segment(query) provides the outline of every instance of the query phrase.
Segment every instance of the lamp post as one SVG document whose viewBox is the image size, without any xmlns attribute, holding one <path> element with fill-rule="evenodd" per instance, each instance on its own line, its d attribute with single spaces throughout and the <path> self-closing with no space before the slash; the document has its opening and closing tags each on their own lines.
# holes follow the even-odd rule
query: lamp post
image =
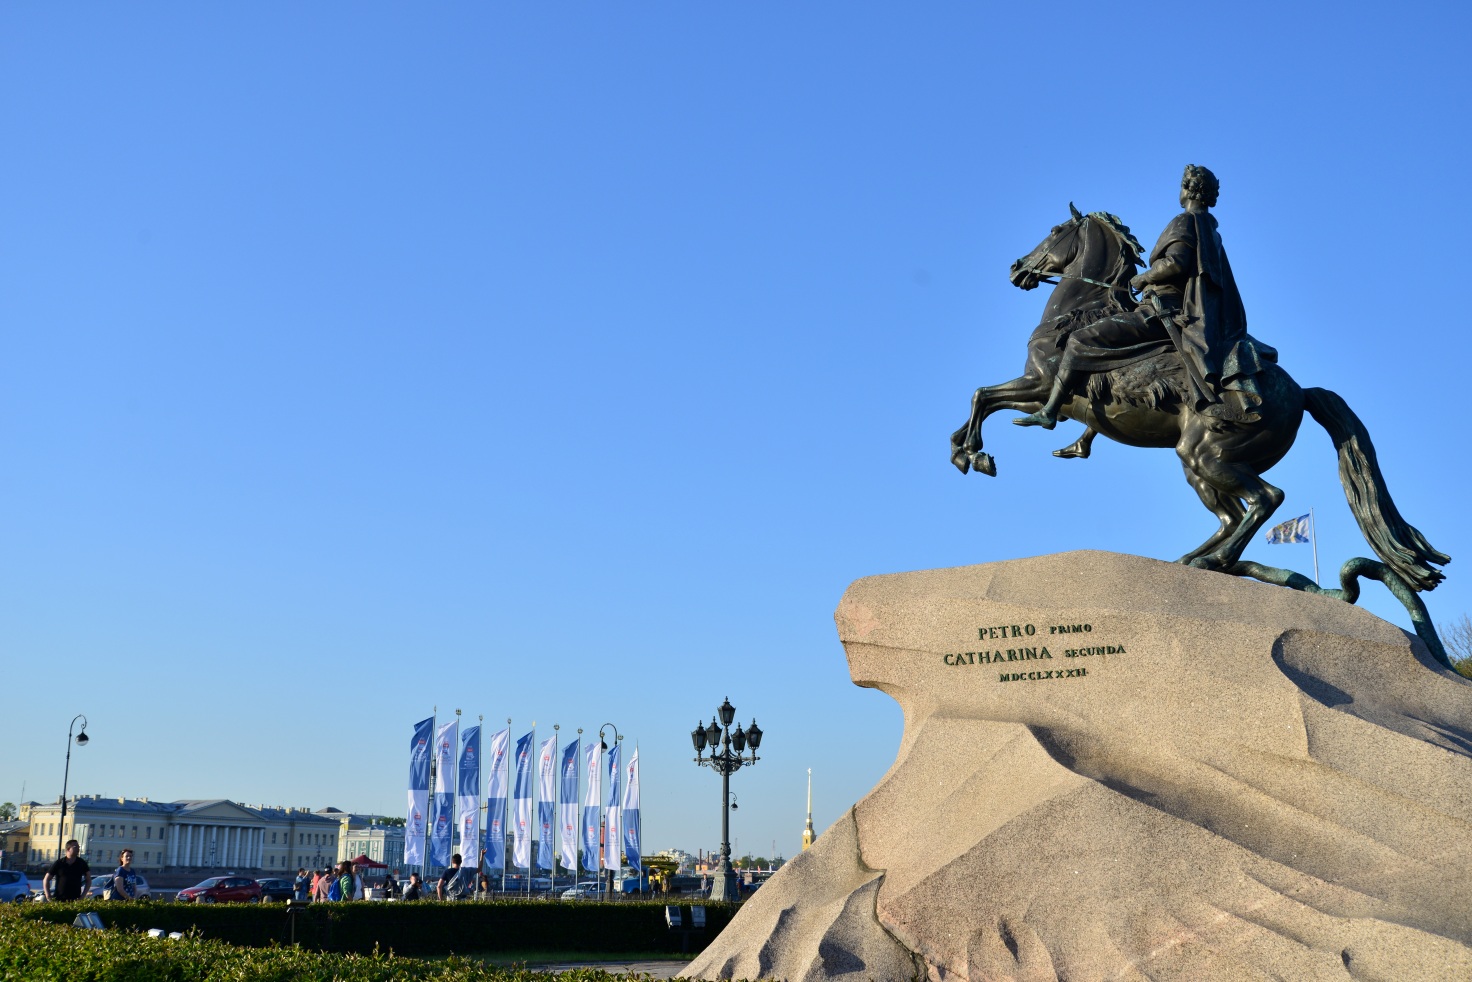
<svg viewBox="0 0 1472 982">
<path fill-rule="evenodd" d="M 697 752 L 696 763 L 701 766 L 709 766 L 722 776 L 722 835 L 720 863 L 713 879 L 710 897 L 713 901 L 731 902 L 737 900 L 736 876 L 730 863 L 729 813 L 732 807 L 729 783 L 730 775 L 744 765 L 754 765 L 759 759 L 756 754 L 763 734 L 754 719 L 746 731 L 738 724 L 731 730 L 736 711 L 727 698 L 717 710 L 720 722 L 714 717 L 708 727 L 699 725 L 691 732 L 692 742 Z M 741 756 L 749 745 L 751 752 L 749 757 Z M 709 758 L 702 756 L 708 745 L 710 750 Z"/>
<path fill-rule="evenodd" d="M 75 735 L 75 741 L 78 746 L 85 746 L 89 741 L 86 731 L 87 721 L 85 715 L 79 714 L 70 722 L 66 748 L 66 760 L 64 774 L 63 792 L 61 800 L 60 820 L 58 824 L 58 837 L 57 858 L 61 857 L 63 852 L 64 830 L 64 824 L 67 811 L 67 789 L 69 778 L 69 767 L 73 738 L 72 730 L 81 719 L 81 730 Z"/>
<path fill-rule="evenodd" d="M 621 871 L 621 843 L 617 844 L 607 842 L 607 809 L 600 801 L 599 806 L 600 828 L 600 839 L 604 841 L 604 855 L 603 862 L 604 868 L 597 871 L 598 882 L 601 890 L 606 874 L 607 884 L 606 898 L 611 899 L 618 875 Z M 615 739 L 615 747 L 624 739 L 615 725 L 610 722 L 599 727 L 599 738 L 602 755 L 601 759 L 605 761 L 609 748 L 603 733 L 607 729 L 612 729 Z M 613 870 L 606 869 L 610 848 L 619 849 L 618 856 L 619 869 Z"/>
</svg>

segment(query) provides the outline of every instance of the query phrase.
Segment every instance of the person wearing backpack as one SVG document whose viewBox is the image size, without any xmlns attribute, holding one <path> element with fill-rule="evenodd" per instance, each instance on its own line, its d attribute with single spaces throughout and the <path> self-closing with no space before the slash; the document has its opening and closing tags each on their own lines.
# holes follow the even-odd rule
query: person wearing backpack
<svg viewBox="0 0 1472 982">
<path fill-rule="evenodd" d="M 356 880 L 352 871 L 352 863 L 343 860 L 338 869 L 338 874 L 328 888 L 328 900 L 333 901 L 350 901 L 354 899 Z"/>
<path fill-rule="evenodd" d="M 436 900 L 457 900 L 462 899 L 472 891 L 464 880 L 462 864 L 463 860 L 461 854 L 455 852 L 451 858 L 451 865 L 442 872 L 436 886 Z"/>
</svg>

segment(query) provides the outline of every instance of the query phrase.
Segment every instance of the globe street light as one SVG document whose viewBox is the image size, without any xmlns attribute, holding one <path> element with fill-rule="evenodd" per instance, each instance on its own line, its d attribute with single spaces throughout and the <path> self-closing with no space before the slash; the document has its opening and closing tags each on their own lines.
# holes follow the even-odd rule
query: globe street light
<svg viewBox="0 0 1472 982">
<path fill-rule="evenodd" d="M 81 730 L 75 735 L 75 741 L 78 746 L 85 746 L 89 741 L 86 731 L 87 721 L 85 715 L 79 714 L 71 721 L 68 734 L 64 775 L 63 792 L 61 800 L 60 820 L 58 824 L 58 839 L 57 858 L 61 857 L 63 853 L 64 822 L 67 811 L 67 787 L 69 779 L 69 767 L 73 738 L 73 730 L 78 720 L 81 720 Z"/>
<path fill-rule="evenodd" d="M 729 779 L 730 775 L 744 765 L 754 765 L 759 759 L 756 755 L 763 733 L 754 720 L 744 731 L 739 724 L 731 730 L 736 711 L 727 698 L 717 710 L 720 723 L 713 717 L 709 726 L 698 725 L 691 733 L 692 742 L 697 752 L 696 764 L 710 767 L 722 775 L 722 838 L 720 863 L 712 883 L 710 900 L 731 902 L 736 900 L 738 891 L 735 874 L 730 863 L 729 813 L 732 807 Z M 750 757 L 741 757 L 748 746 L 751 751 Z M 711 751 L 708 758 L 702 756 L 708 745 Z"/>
</svg>

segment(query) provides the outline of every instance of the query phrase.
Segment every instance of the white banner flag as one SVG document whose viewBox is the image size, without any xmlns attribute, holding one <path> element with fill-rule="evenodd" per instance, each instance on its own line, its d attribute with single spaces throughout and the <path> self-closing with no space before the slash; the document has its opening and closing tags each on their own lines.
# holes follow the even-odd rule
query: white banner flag
<svg viewBox="0 0 1472 982">
<path fill-rule="evenodd" d="M 561 863 L 565 868 L 576 872 L 578 868 L 578 760 L 580 741 L 575 738 L 562 752 L 560 767 L 560 788 L 558 816 L 561 835 L 560 842 Z"/>
<path fill-rule="evenodd" d="M 583 868 L 592 872 L 600 868 L 600 811 L 602 806 L 601 793 L 602 749 L 600 741 L 590 739 L 586 751 L 587 786 L 582 813 L 583 829 Z"/>
<path fill-rule="evenodd" d="M 460 836 L 459 850 L 462 855 L 464 869 L 477 871 L 481 869 L 482 848 L 479 824 L 481 804 L 481 788 L 482 782 L 480 761 L 481 725 L 475 725 L 467 728 L 462 735 L 462 746 L 458 769 L 457 806 L 458 824 Z"/>
<path fill-rule="evenodd" d="M 537 868 L 555 872 L 554 852 L 556 812 L 557 738 L 556 733 L 541 744 L 538 756 L 539 777 L 538 786 L 538 845 Z"/>
<path fill-rule="evenodd" d="M 505 847 L 505 824 L 509 785 L 509 750 L 510 730 L 508 726 L 492 735 L 486 757 L 488 771 L 487 814 L 484 847 L 485 868 L 505 871 L 506 854 Z"/>
<path fill-rule="evenodd" d="M 459 738 L 458 717 L 438 727 L 435 750 L 436 773 L 432 802 L 432 824 L 430 832 L 429 865 L 439 867 L 450 866 L 455 819 L 453 814 L 456 791 L 456 766 Z"/>
<path fill-rule="evenodd" d="M 628 864 L 642 875 L 641 854 L 640 783 L 639 772 L 639 752 L 637 746 L 624 772 L 625 785 L 622 802 L 623 848 Z"/>
<path fill-rule="evenodd" d="M 535 731 L 532 730 L 516 741 L 515 784 L 513 793 L 514 821 L 513 861 L 515 865 L 527 868 L 530 875 L 530 853 L 534 773 L 532 756 L 534 751 Z"/>
<path fill-rule="evenodd" d="M 603 868 L 617 872 L 621 870 L 622 864 L 620 813 L 620 756 L 621 744 L 616 742 L 608 754 L 608 764 L 609 786 L 607 794 L 607 805 L 605 809 L 605 835 Z M 620 889 L 616 883 L 614 890 Z"/>
</svg>

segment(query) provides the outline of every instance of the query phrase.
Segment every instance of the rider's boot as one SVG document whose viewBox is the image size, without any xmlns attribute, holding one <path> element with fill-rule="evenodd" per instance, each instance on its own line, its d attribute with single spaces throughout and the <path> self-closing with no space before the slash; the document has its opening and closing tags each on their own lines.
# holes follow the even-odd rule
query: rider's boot
<svg viewBox="0 0 1472 982">
<path fill-rule="evenodd" d="M 1053 429 L 1058 421 L 1058 413 L 1061 403 L 1068 394 L 1069 388 L 1077 372 L 1064 369 L 1058 373 L 1047 401 L 1039 412 L 1011 420 L 1017 426 L 1040 426 L 1049 430 Z"/>
</svg>

